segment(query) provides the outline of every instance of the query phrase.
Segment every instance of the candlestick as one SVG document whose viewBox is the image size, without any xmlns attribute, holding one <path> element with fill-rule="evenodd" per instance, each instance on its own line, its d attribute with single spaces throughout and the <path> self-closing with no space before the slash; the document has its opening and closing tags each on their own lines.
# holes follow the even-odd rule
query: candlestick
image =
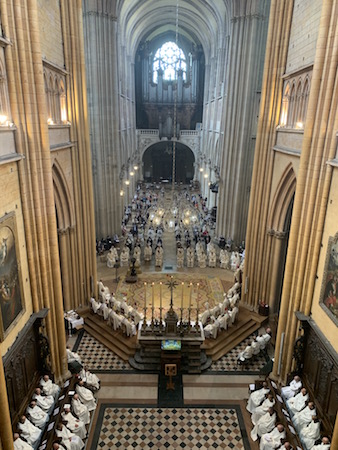
<svg viewBox="0 0 338 450">
<path fill-rule="evenodd" d="M 184 287 L 184 282 L 182 282 L 182 286 L 181 297 L 181 308 L 183 311 L 183 299 L 184 291 L 183 293 Z"/>
<path fill-rule="evenodd" d="M 146 306 L 147 294 L 147 284 L 148 283 L 144 282 L 144 291 L 145 289 L 144 293 L 145 297 L 144 302 L 144 308 L 146 308 L 147 304 Z"/>
<path fill-rule="evenodd" d="M 198 302 L 199 287 L 199 283 L 197 283 L 197 290 L 196 301 Z"/>
<path fill-rule="evenodd" d="M 162 309 L 162 282 L 160 282 L 160 309 Z"/>
<path fill-rule="evenodd" d="M 189 305 L 189 309 L 191 309 L 192 301 L 192 294 L 193 286 L 191 281 L 190 284 L 190 290 Z"/>
<path fill-rule="evenodd" d="M 154 282 L 152 282 L 152 307 L 154 310 Z"/>
</svg>

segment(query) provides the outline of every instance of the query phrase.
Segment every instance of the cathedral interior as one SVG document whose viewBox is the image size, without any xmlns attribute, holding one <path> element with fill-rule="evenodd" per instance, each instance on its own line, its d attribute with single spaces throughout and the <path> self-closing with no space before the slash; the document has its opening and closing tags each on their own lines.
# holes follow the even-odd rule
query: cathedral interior
<svg viewBox="0 0 338 450">
<path fill-rule="evenodd" d="M 65 448 L 70 449 L 140 448 L 325 449 L 338 449 L 338 225 L 338 1 L 329 0 L 0 0 L 0 450 Z M 256 434 L 259 409 L 251 411 L 250 401 L 264 388 L 264 379 L 269 387 L 260 403 L 271 400 L 276 418 L 272 427 Z M 308 398 L 299 410 L 293 410 L 294 400 L 285 389 L 298 375 Z M 33 407 L 39 406 L 41 424 L 29 426 Z M 39 383 L 45 391 L 41 399 L 37 390 Z M 75 412 L 78 395 L 81 411 Z"/>
</svg>

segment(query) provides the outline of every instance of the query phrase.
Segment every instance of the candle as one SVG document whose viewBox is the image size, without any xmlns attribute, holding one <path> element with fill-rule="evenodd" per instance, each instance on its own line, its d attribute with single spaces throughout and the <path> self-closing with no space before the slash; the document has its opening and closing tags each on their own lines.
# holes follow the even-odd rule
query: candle
<svg viewBox="0 0 338 450">
<path fill-rule="evenodd" d="M 190 284 L 190 292 L 189 305 L 189 309 L 191 309 L 192 299 L 192 294 L 193 286 L 191 281 Z"/>
<path fill-rule="evenodd" d="M 147 284 L 148 283 L 144 282 L 144 308 L 146 308 L 147 304 L 146 305 L 147 297 Z"/>
<path fill-rule="evenodd" d="M 160 282 L 160 309 L 162 309 L 162 282 Z"/>
<path fill-rule="evenodd" d="M 152 308 L 154 308 L 154 281 L 152 284 Z"/>
<path fill-rule="evenodd" d="M 196 301 L 198 306 L 198 302 L 199 298 L 198 300 L 199 288 L 199 283 L 197 283 L 197 290 Z"/>
<path fill-rule="evenodd" d="M 182 282 L 182 286 L 181 297 L 181 309 L 183 309 L 183 301 L 184 287 L 184 282 Z"/>
</svg>

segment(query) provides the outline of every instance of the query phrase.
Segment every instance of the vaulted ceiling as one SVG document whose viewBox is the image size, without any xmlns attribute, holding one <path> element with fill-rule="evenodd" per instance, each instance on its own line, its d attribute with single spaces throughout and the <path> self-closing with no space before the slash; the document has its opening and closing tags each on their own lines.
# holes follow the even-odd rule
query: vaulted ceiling
<svg viewBox="0 0 338 450">
<path fill-rule="evenodd" d="M 169 31 L 176 32 L 176 19 L 178 16 L 178 30 L 179 34 L 184 36 L 190 41 L 202 44 L 205 56 L 207 62 L 215 53 L 217 48 L 221 46 L 222 36 L 229 28 L 230 7 L 231 1 L 227 0 L 117 0 L 116 9 L 116 14 L 118 18 L 120 38 L 126 48 L 126 52 L 133 58 L 140 42 L 146 40 L 151 40 Z"/>
</svg>

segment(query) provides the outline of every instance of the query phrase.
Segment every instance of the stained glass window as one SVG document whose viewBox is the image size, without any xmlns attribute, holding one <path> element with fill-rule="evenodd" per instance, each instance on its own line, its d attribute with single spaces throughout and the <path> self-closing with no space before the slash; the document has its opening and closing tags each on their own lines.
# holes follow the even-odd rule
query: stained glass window
<svg viewBox="0 0 338 450">
<path fill-rule="evenodd" d="M 157 84 L 158 78 L 158 70 L 161 69 L 163 70 L 163 79 L 168 80 L 173 80 L 177 79 L 177 72 L 181 69 L 183 73 L 183 80 L 186 80 L 186 59 L 183 51 L 173 42 L 170 41 L 163 44 L 156 52 L 153 61 L 153 82 Z"/>
</svg>

